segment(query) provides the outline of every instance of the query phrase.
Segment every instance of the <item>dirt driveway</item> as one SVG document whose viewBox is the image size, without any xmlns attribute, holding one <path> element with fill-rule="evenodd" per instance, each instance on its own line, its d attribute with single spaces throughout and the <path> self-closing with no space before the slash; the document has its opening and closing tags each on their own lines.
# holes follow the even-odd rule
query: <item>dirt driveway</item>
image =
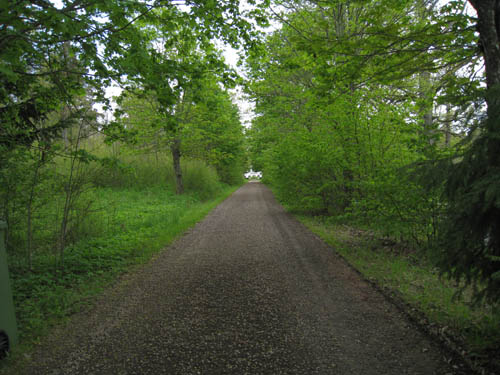
<svg viewBox="0 0 500 375">
<path fill-rule="evenodd" d="M 24 369 L 26 374 L 68 375 L 73 374 L 348 374 L 452 374 L 439 347 L 421 333 L 392 305 L 345 264 L 330 248 L 283 210 L 266 187 L 260 183 L 252 182 L 245 185 L 212 212 L 209 216 L 140 270 L 129 275 L 104 295 L 92 311 L 76 315 L 68 326 L 48 338 L 32 358 L 33 367 Z"/>
</svg>

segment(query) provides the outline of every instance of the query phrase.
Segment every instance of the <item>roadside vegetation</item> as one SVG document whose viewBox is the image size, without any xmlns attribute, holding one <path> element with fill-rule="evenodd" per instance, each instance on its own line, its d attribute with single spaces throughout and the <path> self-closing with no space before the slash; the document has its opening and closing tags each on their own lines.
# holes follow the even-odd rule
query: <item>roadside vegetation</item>
<svg viewBox="0 0 500 375">
<path fill-rule="evenodd" d="M 18 349 L 22 351 L 38 341 L 55 324 L 60 324 L 70 315 L 83 309 L 92 304 L 92 297 L 133 266 L 147 261 L 188 228 L 200 220 L 212 209 L 240 185 L 242 178 L 234 180 L 229 184 L 221 182 L 215 168 L 200 160 L 186 158 L 182 164 L 185 192 L 182 196 L 175 193 L 175 178 L 169 155 L 135 154 L 136 150 L 114 144 L 114 163 L 93 161 L 78 166 L 78 173 L 81 191 L 71 204 L 64 247 L 58 245 L 65 204 L 64 184 L 69 172 L 68 160 L 56 160 L 39 171 L 43 181 L 38 184 L 32 213 L 29 245 L 27 235 L 27 211 L 23 209 L 27 197 L 21 190 L 9 202 L 11 210 L 8 243 L 8 259 L 21 344 Z M 112 149 L 102 144 L 98 150 L 93 151 L 102 158 Z M 60 188 L 53 185 L 60 182 Z M 51 177 L 44 180 L 45 174 Z"/>
<path fill-rule="evenodd" d="M 243 130 L 238 111 L 229 90 L 235 86 L 238 76 L 226 63 L 213 41 L 213 34 L 236 47 L 242 45 L 243 36 L 249 44 L 253 38 L 243 18 L 234 17 L 231 28 L 227 26 L 219 8 L 202 3 L 185 10 L 173 3 L 142 1 L 129 2 L 92 0 L 81 2 L 41 2 L 21 1 L 0 11 L 2 16 L 0 64 L 0 102 L 0 220 L 7 222 L 6 247 L 20 338 L 17 354 L 35 343 L 55 324 L 92 303 L 93 296 L 134 265 L 145 262 L 200 219 L 241 184 L 247 164 Z M 117 88 L 113 100 L 106 96 L 106 89 L 113 85 Z M 235 4 L 228 1 L 224 11 L 234 10 Z"/>
<path fill-rule="evenodd" d="M 406 244 L 398 243 L 369 229 L 363 229 L 321 216 L 311 216 L 298 213 L 297 216 L 306 226 L 329 244 L 350 264 L 368 280 L 377 286 L 418 324 L 425 330 L 444 343 L 458 355 L 464 358 L 471 367 L 480 373 L 488 369 L 492 371 L 500 367 L 500 358 L 498 354 L 498 343 L 500 339 L 500 314 L 495 306 L 485 304 L 478 306 L 473 304 L 474 290 L 470 287 L 455 282 L 442 277 L 439 270 L 428 256 L 420 249 L 409 248 Z"/>
<path fill-rule="evenodd" d="M 333 244 L 346 259 L 368 278 L 398 294 L 414 308 L 422 311 L 431 324 L 438 323 L 445 329 L 454 330 L 467 343 L 463 353 L 485 364 L 498 364 L 500 341 L 500 197 L 499 118 L 500 56 L 490 38 L 500 37 L 500 29 L 490 16 L 498 13 L 498 1 L 341 1 L 285 1 L 271 7 L 269 15 L 280 27 L 268 35 L 261 50 L 249 53 L 246 63 L 249 72 L 248 95 L 255 100 L 255 116 L 249 134 L 252 167 L 263 172 L 263 181 L 271 186 L 279 200 L 292 211 L 309 215 L 304 221 Z M 380 246 L 380 239 L 395 246 Z"/>
</svg>

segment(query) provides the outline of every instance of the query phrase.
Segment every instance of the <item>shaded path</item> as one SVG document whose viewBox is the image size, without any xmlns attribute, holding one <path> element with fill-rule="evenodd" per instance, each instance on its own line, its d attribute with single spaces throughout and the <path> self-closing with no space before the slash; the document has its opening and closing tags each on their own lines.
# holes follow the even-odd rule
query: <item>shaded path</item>
<svg viewBox="0 0 500 375">
<path fill-rule="evenodd" d="M 103 297 L 94 311 L 76 316 L 69 327 L 53 335 L 34 358 L 35 368 L 26 369 L 26 373 L 47 374 L 352 374 L 453 374 L 447 368 L 440 350 L 415 328 L 390 304 L 338 258 L 331 249 L 283 210 L 266 187 L 259 183 L 248 183 L 215 209 L 208 217 L 138 272 L 129 275 Z"/>
</svg>

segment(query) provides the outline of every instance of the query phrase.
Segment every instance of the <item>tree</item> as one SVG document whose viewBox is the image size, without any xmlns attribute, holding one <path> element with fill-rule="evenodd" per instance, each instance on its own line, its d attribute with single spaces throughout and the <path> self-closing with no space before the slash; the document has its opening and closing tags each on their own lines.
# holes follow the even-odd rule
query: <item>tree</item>
<svg viewBox="0 0 500 375">
<path fill-rule="evenodd" d="M 3 125 L 0 131 L 0 146 L 4 150 L 9 150 L 18 145 L 28 146 L 38 140 L 47 140 L 56 137 L 67 124 L 63 122 L 41 129 L 36 126 L 51 113 L 71 103 L 76 95 L 83 94 L 84 87 L 92 87 L 96 102 L 107 102 L 104 89 L 124 74 L 123 65 L 118 63 L 130 48 L 141 55 L 141 47 L 132 27 L 137 21 L 147 19 L 155 9 L 162 9 L 160 20 L 157 13 L 151 18 L 163 25 L 164 29 L 175 28 L 184 23 L 192 29 L 205 36 L 207 40 L 218 38 L 237 46 L 242 40 L 247 48 L 255 43 L 257 35 L 248 19 L 253 17 L 260 25 L 266 22 L 259 11 L 266 3 L 253 2 L 254 9 L 241 13 L 238 0 L 222 0 L 214 2 L 192 1 L 182 9 L 183 1 L 137 1 L 103 0 L 63 1 L 60 8 L 50 1 L 42 0 L 31 1 L 21 0 L 4 6 L 0 9 L 2 22 L 0 29 L 0 102 L 0 119 Z M 73 66 L 66 62 L 68 58 L 77 60 L 79 65 Z"/>
<path fill-rule="evenodd" d="M 478 18 L 478 29 L 480 36 L 480 41 L 481 51 L 484 57 L 485 65 L 486 81 L 488 89 L 493 90 L 500 82 L 500 50 L 498 46 L 500 42 L 500 1 L 496 0 L 476 1 L 478 0 L 468 0 L 476 10 Z M 494 108 L 497 103 L 498 97 L 487 98 L 489 104 Z"/>
<path fill-rule="evenodd" d="M 221 88 L 216 78 L 208 76 L 201 84 L 201 95 L 193 109 L 193 119 L 183 128 L 183 137 L 184 151 L 189 156 L 202 159 L 215 168 L 221 181 L 228 184 L 235 184 L 240 182 L 244 171 L 244 151 L 243 146 L 244 140 L 243 127 L 240 120 L 238 107 L 232 101 L 231 97 L 226 90 Z"/>
<path fill-rule="evenodd" d="M 477 75 L 478 50 L 474 30 L 474 19 L 465 12 L 465 2 L 449 2 L 444 5 L 431 1 L 375 1 L 361 2 L 340 0 L 327 3 L 315 1 L 281 1 L 281 11 L 273 10 L 282 27 L 266 40 L 266 49 L 248 59 L 251 81 L 249 91 L 255 100 L 257 116 L 252 125 L 250 145 L 255 163 L 263 166 L 265 176 L 276 188 L 281 197 L 304 208 L 348 215 L 374 224 L 385 233 L 421 244 L 433 245 L 449 199 L 441 195 L 444 185 L 442 162 L 439 169 L 432 168 L 443 158 L 456 162 L 468 146 L 457 143 L 457 137 L 443 138 L 441 133 L 467 132 L 481 113 L 481 75 Z M 444 108 L 450 113 L 464 114 L 460 117 L 447 118 L 443 125 L 438 121 Z M 455 171 L 454 176 L 464 176 Z"/>
<path fill-rule="evenodd" d="M 128 75 L 129 89 L 145 97 L 150 99 L 154 102 L 155 118 L 158 122 L 153 125 L 162 128 L 168 139 L 176 181 L 176 193 L 183 194 L 182 172 L 180 163 L 181 153 L 182 129 L 191 122 L 191 118 L 194 114 L 194 108 L 198 102 L 203 101 L 204 91 L 204 83 L 209 76 L 220 81 L 230 82 L 232 74 L 231 70 L 225 65 L 219 53 L 203 32 L 193 30 L 186 17 L 181 14 L 174 16 L 180 20 L 175 25 L 159 22 L 165 17 L 164 12 L 176 13 L 176 10 L 171 9 L 167 11 L 161 10 L 154 13 L 158 18 L 138 27 L 135 34 L 141 36 L 133 41 L 132 47 L 140 40 L 141 51 L 133 47 L 120 63 Z"/>
<path fill-rule="evenodd" d="M 485 72 L 487 89 L 484 96 L 487 107 L 487 117 L 479 122 L 478 128 L 469 138 L 460 160 L 452 160 L 449 166 L 449 175 L 446 185 L 446 193 L 449 200 L 449 208 L 443 226 L 441 240 L 441 266 L 443 271 L 458 281 L 465 280 L 465 285 L 475 284 L 477 290 L 476 297 L 477 302 L 483 299 L 497 303 L 500 299 L 500 126 L 500 51 L 499 46 L 500 38 L 500 1 L 469 1 L 477 11 L 477 24 L 480 37 L 479 44 L 485 63 Z"/>
<path fill-rule="evenodd" d="M 0 80 L 2 84 L 0 99 L 3 104 L 0 113 L 3 126 L 0 135 L 0 145 L 8 150 L 18 145 L 29 145 L 38 140 L 48 140 L 58 135 L 67 124 L 63 121 L 38 129 L 37 125 L 52 112 L 72 103 L 73 98 L 81 93 L 86 84 L 97 88 L 104 85 L 109 73 L 97 52 L 99 43 L 103 43 L 124 27 L 128 21 L 125 16 L 118 20 L 118 13 L 123 15 L 138 12 L 146 13 L 149 7 L 138 2 L 123 7 L 115 2 L 96 1 L 66 2 L 60 9 L 48 1 L 18 1 L 2 9 L 2 25 L 0 29 L 0 59 L 1 63 Z M 67 58 L 76 58 L 79 62 L 78 67 L 68 63 Z M 101 21 L 108 17 L 110 21 Z"/>
<path fill-rule="evenodd" d="M 207 77 L 199 82 L 199 97 L 197 101 L 190 104 L 188 112 L 179 111 L 183 114 L 177 123 L 178 128 L 175 134 L 178 140 L 181 154 L 189 158 L 202 160 L 216 169 L 221 181 L 231 184 L 236 183 L 240 180 L 243 170 L 243 132 L 236 106 L 232 103 L 229 95 L 220 87 L 215 77 Z M 122 116 L 121 121 L 129 134 L 134 148 L 142 152 L 152 152 L 156 154 L 170 150 L 174 137 L 170 130 L 164 126 L 165 120 L 160 111 L 158 103 L 154 96 L 146 96 L 138 92 L 136 96 L 131 92 L 125 95 L 121 103 Z"/>
</svg>

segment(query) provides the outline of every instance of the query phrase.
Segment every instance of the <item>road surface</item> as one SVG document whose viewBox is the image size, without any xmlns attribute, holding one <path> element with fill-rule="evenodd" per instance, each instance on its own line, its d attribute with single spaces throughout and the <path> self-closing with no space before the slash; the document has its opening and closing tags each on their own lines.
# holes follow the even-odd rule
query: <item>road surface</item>
<svg viewBox="0 0 500 375">
<path fill-rule="evenodd" d="M 145 266 L 128 275 L 102 296 L 94 310 L 75 316 L 69 325 L 47 339 L 33 355 L 33 367 L 25 369 L 27 374 L 69 375 L 74 374 L 283 374 L 385 374 L 452 374 L 439 347 L 417 329 L 391 304 L 368 284 L 326 245 L 284 210 L 275 200 L 270 190 L 260 183 L 252 182 L 245 185 L 219 206 L 201 222 Z"/>
</svg>

